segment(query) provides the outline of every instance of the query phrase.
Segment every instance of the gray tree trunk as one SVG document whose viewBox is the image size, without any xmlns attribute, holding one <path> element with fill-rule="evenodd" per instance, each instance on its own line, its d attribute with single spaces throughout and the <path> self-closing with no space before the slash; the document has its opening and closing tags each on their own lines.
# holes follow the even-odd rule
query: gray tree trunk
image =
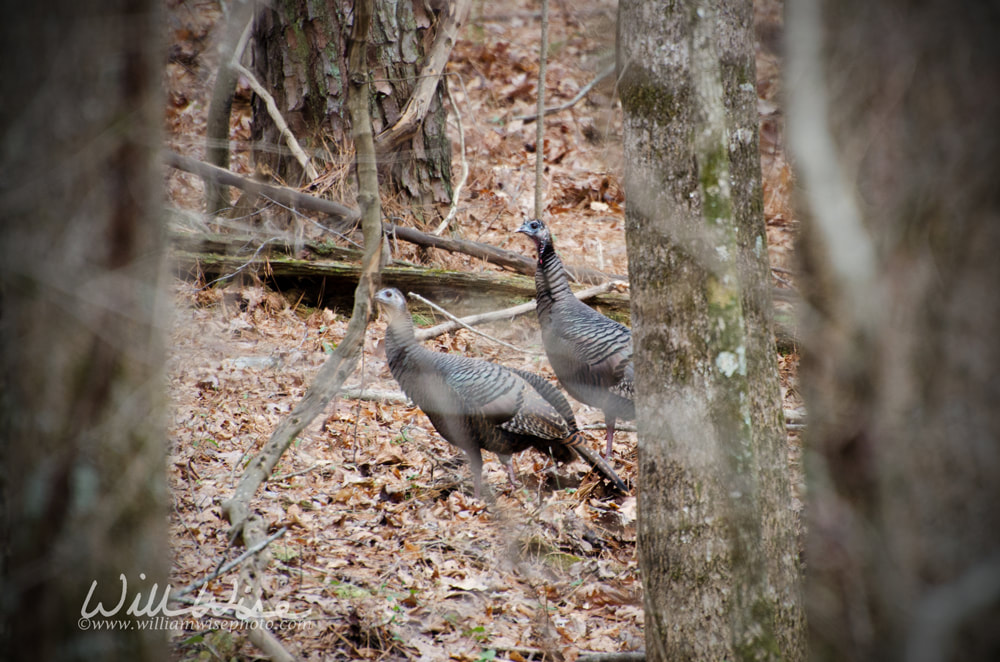
<svg viewBox="0 0 1000 662">
<path fill-rule="evenodd" d="M 0 389 L 0 485 L 2 489 L 2 580 L 0 584 L 0 658 L 7 660 L 165 660 L 165 631 L 124 627 L 97 629 L 80 622 L 89 590 L 96 581 L 88 613 L 101 601 L 107 609 L 117 605 L 123 590 L 122 574 L 128 583 L 127 602 L 114 617 L 128 621 L 126 610 L 140 592 L 143 607 L 157 583 L 156 606 L 163 594 L 168 560 L 165 519 L 162 346 L 160 188 L 158 161 L 163 53 L 158 47 L 163 24 L 153 1 L 64 0 L 53 3 L 20 3 L 10 6 L 0 34 L 4 71 L 0 79 L 0 173 L 0 213 L 3 235 L 0 258 L 0 362 L 4 381 Z"/>
<path fill-rule="evenodd" d="M 346 105 L 348 80 L 346 50 L 353 15 L 351 0 L 329 0 L 314 3 L 303 0 L 282 0 L 260 14 L 255 31 L 254 67 L 267 88 L 271 90 L 292 131 L 307 150 L 321 147 L 323 137 L 349 137 Z M 405 0 L 396 3 L 378 2 L 370 36 L 372 69 L 362 73 L 373 76 L 373 124 L 376 135 L 395 123 L 415 87 L 425 51 L 432 41 L 434 17 L 424 3 Z M 446 132 L 443 87 L 439 86 L 420 130 L 383 164 L 386 170 L 383 182 L 418 204 L 450 201 L 451 147 Z M 292 161 L 259 99 L 254 104 L 252 135 L 258 147 L 257 158 L 295 184 L 300 178 L 298 166 Z"/>
<path fill-rule="evenodd" d="M 801 659 L 805 656 L 805 628 L 800 593 L 800 567 L 772 325 L 758 142 L 751 3 L 739 0 L 682 2 L 654 9 L 642 0 L 622 0 L 619 6 L 618 63 L 623 110 L 626 170 L 626 225 L 635 354 L 639 449 L 639 558 L 644 582 L 647 656 L 648 660 Z"/>
<path fill-rule="evenodd" d="M 809 301 L 805 321 L 802 377 L 809 414 L 806 461 L 808 485 L 807 595 L 812 644 L 817 660 L 1000 660 L 1000 295 L 1000 187 L 997 182 L 1000 145 L 996 124 L 1000 114 L 1000 16 L 995 3 L 893 2 L 790 0 L 787 14 L 789 130 L 809 211 L 803 222 L 803 285 Z"/>
</svg>

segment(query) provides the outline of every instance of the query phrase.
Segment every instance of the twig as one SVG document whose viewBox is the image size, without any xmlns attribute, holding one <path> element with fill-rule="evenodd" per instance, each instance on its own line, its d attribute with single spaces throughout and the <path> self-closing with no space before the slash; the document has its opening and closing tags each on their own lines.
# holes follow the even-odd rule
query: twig
<svg viewBox="0 0 1000 662">
<path fill-rule="evenodd" d="M 461 173 L 459 181 L 453 192 L 452 202 L 447 216 L 432 233 L 437 236 L 441 235 L 450 224 L 456 215 L 461 192 L 469 173 L 469 168 L 465 148 L 464 129 L 461 114 L 450 90 L 450 85 L 446 84 L 445 89 L 449 102 L 455 114 L 459 135 L 459 152 L 461 159 Z M 468 100 L 468 95 L 460 75 L 456 75 L 463 90 L 466 100 Z"/>
<path fill-rule="evenodd" d="M 851 172 L 846 172 L 830 127 L 829 110 L 834 107 L 829 95 L 822 58 L 823 8 L 818 0 L 790 3 L 786 14 L 787 44 L 787 79 L 795 84 L 788 87 L 787 128 L 789 139 L 804 186 L 814 228 L 822 239 L 835 291 L 840 293 L 836 314 L 841 328 L 864 330 L 874 328 L 879 318 L 874 312 L 879 264 L 870 230 L 865 226 Z"/>
<path fill-rule="evenodd" d="M 631 432 L 637 432 L 636 424 L 632 423 L 619 421 L 615 426 L 616 431 Z M 581 429 L 586 430 L 606 430 L 607 428 L 606 423 L 597 423 L 595 424 L 581 426 Z"/>
<path fill-rule="evenodd" d="M 313 211 L 317 211 L 350 221 L 360 220 L 360 211 L 336 202 L 309 195 L 287 187 L 271 185 L 249 179 L 227 170 L 176 153 L 165 149 L 162 153 L 167 165 L 225 185 L 233 186 L 256 195 L 265 195 L 275 201 Z"/>
<path fill-rule="evenodd" d="M 431 307 L 451 320 L 462 327 L 478 335 L 508 348 L 530 354 L 542 354 L 538 352 L 518 347 L 478 330 L 467 324 L 440 306 L 413 292 L 408 292 L 409 296 L 422 302 Z"/>
<path fill-rule="evenodd" d="M 247 261 L 232 272 L 221 276 L 196 289 L 199 291 L 203 290 L 220 281 L 233 277 L 252 264 L 253 264 L 262 249 L 267 245 L 271 243 L 281 241 L 281 237 L 276 236 L 268 239 L 261 243 L 251 257 Z"/>
<path fill-rule="evenodd" d="M 322 461 L 304 469 L 299 470 L 276 476 L 270 477 L 270 482 L 280 482 L 292 477 L 294 477 L 306 474 L 320 468 L 324 468 L 335 464 L 331 461 Z"/>
<path fill-rule="evenodd" d="M 249 41 L 255 18 L 252 15 L 250 19 L 246 24 L 240 35 L 234 48 L 233 53 L 230 59 L 230 63 L 238 63 L 241 61 Z M 252 3 L 248 3 L 251 7 L 252 7 Z"/>
<path fill-rule="evenodd" d="M 454 330 L 461 327 L 503 320 L 508 320 L 516 316 L 532 312 L 536 307 L 536 301 L 526 303 L 496 311 L 465 317 L 457 321 L 450 321 L 424 329 L 418 329 L 415 333 L 417 340 L 423 341 Z M 573 293 L 579 300 L 587 300 L 615 288 L 619 283 L 611 281 Z"/>
<path fill-rule="evenodd" d="M 177 505 L 177 495 L 173 493 L 173 497 L 171 500 L 174 511 L 180 522 L 198 549 L 201 553 L 201 545 L 191 527 L 187 524 L 186 520 Z"/>
<path fill-rule="evenodd" d="M 777 273 L 771 273 L 772 277 L 778 282 L 790 288 L 794 288 L 795 287 L 793 283 L 782 277 L 777 275 Z"/>
<path fill-rule="evenodd" d="M 803 425 L 807 422 L 806 413 L 803 409 L 799 408 L 800 409 L 784 409 L 783 414 L 787 424 L 799 424 Z"/>
<path fill-rule="evenodd" d="M 549 7 L 548 0 L 542 0 L 541 7 L 541 25 L 537 101 L 537 113 L 540 117 L 544 115 L 545 104 L 545 83 L 548 43 Z M 536 161 L 534 210 L 535 218 L 541 219 L 543 212 L 543 181 L 544 159 L 544 122 L 539 121 L 536 126 Z"/>
<path fill-rule="evenodd" d="M 283 527 L 278 531 L 248 548 L 240 555 L 203 578 L 183 588 L 175 593 L 171 593 L 171 599 L 177 599 L 197 589 L 222 575 L 227 573 L 248 558 L 264 549 L 272 542 L 283 535 L 287 532 L 287 527 Z"/>
<path fill-rule="evenodd" d="M 344 388 L 339 395 L 343 399 L 352 399 L 397 404 L 404 404 L 409 402 L 409 398 L 400 391 L 385 391 L 372 389 L 354 388 Z"/>
<path fill-rule="evenodd" d="M 645 652 L 638 652 L 597 653 L 583 654 L 577 658 L 577 662 L 644 662 L 646 658 Z"/>
<path fill-rule="evenodd" d="M 615 64 L 612 63 L 603 70 L 593 79 L 579 90 L 577 94 L 570 100 L 562 104 L 545 108 L 543 113 L 545 116 L 559 112 L 570 108 L 578 103 L 600 82 L 615 72 Z M 521 120 L 527 122 L 535 121 L 538 117 L 537 113 L 514 116 L 514 120 Z"/>
<path fill-rule="evenodd" d="M 231 63 L 232 68 L 245 78 L 254 92 L 264 100 L 268 112 L 293 155 L 305 172 L 310 181 L 316 180 L 319 176 L 286 123 L 273 97 L 256 78 L 252 72 L 234 59 Z"/>
</svg>

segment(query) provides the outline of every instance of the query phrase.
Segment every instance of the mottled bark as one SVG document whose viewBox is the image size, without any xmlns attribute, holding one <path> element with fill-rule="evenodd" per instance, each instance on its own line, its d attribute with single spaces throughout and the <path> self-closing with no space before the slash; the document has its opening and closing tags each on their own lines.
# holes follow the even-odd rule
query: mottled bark
<svg viewBox="0 0 1000 662">
<path fill-rule="evenodd" d="M 766 235 L 763 221 L 750 3 L 738 1 L 674 3 L 669 9 L 634 0 L 622 0 L 619 15 L 618 69 L 624 114 L 627 206 L 626 221 L 634 332 L 640 471 L 639 557 L 645 592 L 647 658 L 652 660 L 803 659 L 805 652 L 795 521 L 791 508 L 786 442 L 773 337 Z"/>
<path fill-rule="evenodd" d="M 999 13 L 995 3 L 887 2 L 793 0 L 787 12 L 789 129 L 808 211 L 803 220 L 803 289 L 810 303 L 805 317 L 802 378 L 809 412 L 806 459 L 808 490 L 807 598 L 813 651 L 818 660 L 986 660 L 1000 656 L 1000 380 L 996 375 L 1000 360 L 1000 190 L 995 179 L 1000 147 L 996 124 L 1000 111 Z"/>
<path fill-rule="evenodd" d="M 160 97 L 162 53 L 157 47 L 163 26 L 154 2 L 76 0 L 12 5 L 0 31 L 4 71 L 0 78 L 2 147 L 0 151 L 0 213 L 3 235 L 0 245 L 0 341 L 3 383 L 0 387 L 0 484 L 2 488 L 2 579 L 0 583 L 0 658 L 7 660 L 165 660 L 165 632 L 131 627 L 126 610 L 138 593 L 143 607 L 157 583 L 154 607 L 163 595 L 167 565 L 163 413 L 161 260 L 163 243 L 158 221 L 160 177 L 156 160 L 163 105 Z M 89 589 L 97 582 L 87 613 L 100 602 L 113 610 L 124 589 L 122 575 L 127 583 L 127 601 L 114 617 L 125 622 L 120 627 L 97 629 L 80 623 Z"/>
<path fill-rule="evenodd" d="M 331 138 L 332 145 L 348 136 L 350 120 L 346 108 L 348 76 L 345 50 L 353 19 L 352 0 L 283 0 L 261 14 L 255 30 L 254 66 L 261 80 L 272 91 L 281 111 L 306 150 L 320 153 L 321 137 Z M 373 128 L 376 135 L 396 122 L 415 87 L 424 55 L 433 39 L 435 16 L 422 1 L 376 2 L 369 45 L 370 77 L 373 94 Z M 418 203 L 450 202 L 451 147 L 446 134 L 443 88 L 438 87 L 421 128 L 387 157 L 380 158 L 384 183 Z M 301 177 L 297 164 L 286 158 L 285 151 L 262 104 L 255 102 L 252 131 L 258 158 L 295 185 Z"/>
<path fill-rule="evenodd" d="M 239 76 L 236 70 L 230 63 L 247 23 L 254 14 L 254 0 L 238 0 L 230 4 L 221 41 L 218 47 L 219 61 L 206 120 L 206 138 L 205 159 L 207 163 L 228 170 L 230 153 L 229 140 L 232 105 Z M 205 180 L 206 213 L 210 215 L 223 213 L 232 206 L 228 196 L 228 189 L 213 181 Z"/>
</svg>

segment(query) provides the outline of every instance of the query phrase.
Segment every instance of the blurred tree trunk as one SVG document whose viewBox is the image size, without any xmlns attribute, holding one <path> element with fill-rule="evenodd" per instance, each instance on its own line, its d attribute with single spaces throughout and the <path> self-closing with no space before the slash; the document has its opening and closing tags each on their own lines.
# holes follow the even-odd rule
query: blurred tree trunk
<svg viewBox="0 0 1000 662">
<path fill-rule="evenodd" d="M 632 295 L 639 447 L 639 559 L 644 582 L 647 658 L 651 660 L 802 659 L 806 652 L 795 515 L 791 507 L 788 457 L 774 341 L 758 147 L 752 7 L 746 0 L 684 2 L 652 11 L 642 0 L 622 0 L 619 6 L 618 64 L 624 119 L 627 244 Z"/>
<path fill-rule="evenodd" d="M 349 136 L 349 117 L 346 111 L 348 81 L 346 47 L 353 19 L 353 0 L 325 0 L 321 2 L 285 0 L 260 13 L 255 27 L 254 66 L 261 81 L 271 91 L 288 124 L 307 152 L 321 153 L 324 137 L 330 147 Z M 395 2 L 377 2 L 370 37 L 374 68 L 363 73 L 371 76 L 375 94 L 372 110 L 375 135 L 395 124 L 415 87 L 423 59 L 434 38 L 433 26 L 437 18 L 426 3 L 410 0 Z M 450 202 L 451 146 L 446 134 L 443 79 L 436 91 L 424 121 L 415 135 L 389 156 L 381 155 L 380 162 L 385 168 L 382 181 L 415 207 L 415 213 L 434 202 Z M 289 155 L 260 99 L 254 98 L 252 137 L 258 148 L 256 158 L 294 185 L 301 179 L 301 169 Z"/>
<path fill-rule="evenodd" d="M 0 259 L 0 340 L 3 381 L 0 394 L 3 578 L 0 584 L 0 658 L 7 660 L 165 660 L 166 642 L 163 630 L 98 629 L 79 623 L 89 590 L 96 581 L 88 612 L 101 600 L 107 609 L 117 605 L 127 579 L 127 601 L 114 618 L 129 620 L 125 612 L 139 592 L 145 606 L 155 582 L 159 589 L 153 607 L 160 602 L 167 571 L 164 470 L 161 279 L 160 174 L 156 166 L 163 106 L 160 94 L 163 56 L 158 46 L 163 26 L 155 2 L 147 0 L 66 0 L 12 5 L 0 33 L 4 72 L 0 78 L 2 147 L 0 151 L 0 213 L 3 235 Z"/>
<path fill-rule="evenodd" d="M 1000 115 L 1000 15 L 996 3 L 890 2 L 790 0 L 787 12 L 789 129 L 808 213 L 803 224 L 803 282 L 806 298 L 802 377 L 809 414 L 806 457 L 808 488 L 807 600 L 812 644 L 818 660 L 1000 660 L 1000 407 L 1000 186 L 997 181 L 1000 145 L 996 123 Z"/>
<path fill-rule="evenodd" d="M 232 106 L 239 77 L 237 70 L 230 63 L 247 23 L 255 12 L 256 0 L 233 0 L 228 4 L 218 51 L 220 58 L 210 100 L 206 123 L 205 161 L 228 171 L 230 158 L 229 138 Z M 228 188 L 206 178 L 205 182 L 205 210 L 210 215 L 221 214 L 231 207 Z"/>
</svg>

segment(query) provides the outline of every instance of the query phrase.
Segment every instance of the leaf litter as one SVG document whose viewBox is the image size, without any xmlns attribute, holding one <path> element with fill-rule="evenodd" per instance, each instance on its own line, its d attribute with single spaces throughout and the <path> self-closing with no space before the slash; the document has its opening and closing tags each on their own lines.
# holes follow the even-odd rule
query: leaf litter
<svg viewBox="0 0 1000 662">
<path fill-rule="evenodd" d="M 496 495 L 492 506 L 472 498 L 469 469 L 463 454 L 440 438 L 414 405 L 338 398 L 293 443 L 251 505 L 275 529 L 287 526 L 288 532 L 270 546 L 271 564 L 264 580 L 266 608 L 286 602 L 294 614 L 306 614 L 310 627 L 278 632 L 283 644 L 300 659 L 444 660 L 575 660 L 580 653 L 642 649 L 642 590 L 636 556 L 636 495 L 611 498 L 581 462 L 557 468 L 532 450 L 515 457 L 519 486 L 511 491 L 502 465 L 486 452 L 483 478 Z M 168 471 L 173 503 L 170 518 L 173 587 L 188 585 L 241 551 L 227 549 L 227 527 L 219 504 L 230 496 L 245 466 L 304 394 L 316 372 L 344 334 L 348 320 L 336 311 L 309 309 L 250 280 L 240 284 L 199 290 L 190 280 L 173 285 L 175 309 L 167 368 L 170 402 Z M 528 246 L 511 233 L 532 208 L 535 127 L 516 117 L 534 112 L 537 36 L 534 4 L 521 0 L 501 6 L 477 5 L 447 67 L 466 83 L 452 88 L 464 120 L 470 175 L 459 216 L 462 236 L 528 253 Z M 546 214 L 566 261 L 614 273 L 628 273 L 624 244 L 621 121 L 611 82 L 605 82 L 573 108 L 546 119 Z M 172 57 L 166 68 L 168 147 L 203 159 L 204 113 L 216 64 L 220 14 L 215 2 L 170 2 Z M 614 2 L 590 0 L 553 9 L 547 96 L 551 105 L 569 100 L 613 58 Z M 765 206 L 772 264 L 789 270 L 796 220 L 788 201 L 792 178 L 783 154 L 780 122 L 761 110 Z M 427 341 L 434 349 L 488 358 L 555 378 L 545 359 L 497 347 L 464 330 Z M 366 335 L 363 364 L 345 387 L 397 392 L 379 345 L 385 323 L 376 320 Z M 489 269 L 471 257 L 398 245 L 398 258 L 450 269 Z M 172 171 L 166 175 L 168 198 L 177 207 L 200 210 L 203 192 L 199 179 Z M 490 332 L 514 344 L 540 350 L 540 336 L 532 319 L 492 326 Z M 615 467 L 626 483 L 636 485 L 635 433 L 616 434 Z M 778 87 L 777 58 L 758 52 L 758 86 L 765 101 L 774 100 Z M 795 386 L 797 355 L 778 356 L 787 408 L 801 407 Z M 237 90 L 231 137 L 237 145 L 249 138 L 247 91 Z M 259 653 L 242 637 L 216 640 L 217 649 L 233 657 L 255 657 Z M 208 648 L 184 642 L 192 633 L 174 634 L 175 658 L 201 657 Z M 205 591 L 224 602 L 232 586 L 232 574 L 212 581 Z M 602 422 L 601 412 L 572 401 L 581 426 Z M 233 170 L 251 172 L 245 149 L 233 153 Z M 453 163 L 458 168 L 457 128 L 449 121 L 455 151 Z M 781 21 L 765 12 L 772 3 L 763 3 L 758 20 Z M 590 431 L 594 449 L 601 446 L 602 431 Z M 387 199 L 387 213 L 409 214 Z M 793 463 L 798 449 L 797 432 L 792 432 Z"/>
</svg>

